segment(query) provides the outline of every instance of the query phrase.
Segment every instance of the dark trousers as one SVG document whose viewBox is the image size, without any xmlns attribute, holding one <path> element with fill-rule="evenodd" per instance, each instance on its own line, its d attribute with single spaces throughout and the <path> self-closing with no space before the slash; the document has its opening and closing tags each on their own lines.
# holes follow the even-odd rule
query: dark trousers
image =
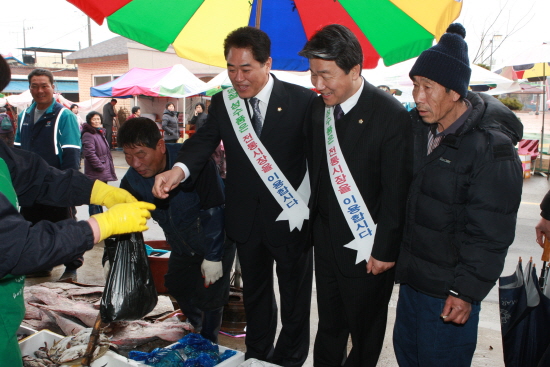
<svg viewBox="0 0 550 367">
<path fill-rule="evenodd" d="M 39 204 L 36 204 L 31 207 L 21 207 L 20 214 L 28 221 L 32 222 L 33 225 L 43 220 L 47 220 L 53 222 L 57 222 L 68 219 L 76 219 L 76 209 L 73 207 L 57 207 Z M 82 266 L 84 259 L 82 255 L 70 262 L 64 264 L 67 270 L 75 270 Z M 69 247 L 71 244 L 67 244 Z"/>
<path fill-rule="evenodd" d="M 113 149 L 112 142 L 112 137 L 113 125 L 105 125 L 104 123 L 103 127 L 105 128 L 105 137 L 108 143 L 110 149 Z"/>
<path fill-rule="evenodd" d="M 463 326 L 451 323 L 444 323 L 440 316 L 446 300 L 432 297 L 417 291 L 406 285 L 401 285 L 400 289 L 393 335 L 394 350 L 400 367 L 463 367 L 470 366 L 476 346 L 480 307 L 479 303 L 472 304 L 472 309 L 469 320 Z"/>
<path fill-rule="evenodd" d="M 388 305 L 393 287 L 394 277 L 394 268 L 377 275 L 367 274 L 365 265 L 365 277 L 349 278 L 342 275 L 333 257 L 329 226 L 320 217 L 315 220 L 313 229 L 315 256 L 315 267 L 317 298 L 319 318 L 318 327 L 314 348 L 314 367 L 354 366 L 359 367 L 376 366 L 383 344 L 386 326 Z M 348 356 L 347 351 L 348 339 L 351 334 L 353 346 Z"/>
<path fill-rule="evenodd" d="M 218 339 L 218 334 L 221 327 L 223 312 L 223 307 L 229 300 L 230 274 L 235 256 L 235 242 L 226 240 L 222 262 L 223 276 L 207 288 L 204 285 L 204 279 L 201 272 L 201 265 L 204 257 L 197 254 L 190 256 L 173 250 L 170 255 L 168 272 L 165 276 L 165 285 L 170 293 L 176 300 L 181 309 L 195 329 L 200 332 L 202 336 L 216 343 Z"/>
<path fill-rule="evenodd" d="M 290 244 L 279 247 L 270 246 L 269 242 L 276 243 L 277 239 L 270 238 L 268 242 L 260 221 L 256 218 L 249 240 L 244 243 L 237 243 L 237 249 L 242 272 L 244 304 L 247 322 L 246 336 L 245 343 L 247 347 L 245 357 L 267 361 L 283 366 L 301 366 L 307 358 L 309 347 L 310 323 L 309 325 L 312 284 L 312 256 L 311 249 L 304 250 L 302 244 Z M 282 328 L 275 347 L 273 346 L 277 325 L 277 314 L 278 310 L 275 298 L 274 290 L 273 267 L 275 261 L 278 280 L 281 306 L 281 316 Z"/>
</svg>

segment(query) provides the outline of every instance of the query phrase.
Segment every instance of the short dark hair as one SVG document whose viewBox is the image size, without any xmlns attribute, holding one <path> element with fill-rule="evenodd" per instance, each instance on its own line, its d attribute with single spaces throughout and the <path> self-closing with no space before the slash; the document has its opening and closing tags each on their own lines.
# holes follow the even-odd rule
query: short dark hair
<svg viewBox="0 0 550 367">
<path fill-rule="evenodd" d="M 201 102 L 200 102 L 196 104 L 195 107 L 196 108 L 197 106 L 201 106 L 204 113 L 205 111 L 205 104 Z"/>
<path fill-rule="evenodd" d="M 336 65 L 347 74 L 357 65 L 361 65 L 360 69 L 361 71 L 363 60 L 363 55 L 361 46 L 357 38 L 347 27 L 337 24 L 332 24 L 324 27 L 315 33 L 311 39 L 307 42 L 302 50 L 298 54 L 309 59 L 314 59 L 314 58 L 331 61 L 335 61 Z"/>
<path fill-rule="evenodd" d="M 35 69 L 29 73 L 28 77 L 29 85 L 31 82 L 32 77 L 37 76 L 46 76 L 50 79 L 49 80 L 52 85 L 54 84 L 54 77 L 52 72 L 48 70 L 37 68 L 39 69 Z"/>
<path fill-rule="evenodd" d="M 166 109 L 171 105 L 175 107 L 174 103 L 172 102 L 168 102 L 167 104 L 166 102 L 165 109 Z"/>
<path fill-rule="evenodd" d="M 112 103 L 113 102 L 117 103 L 118 101 L 117 100 L 113 98 L 113 100 L 112 98 L 110 102 Z"/>
<path fill-rule="evenodd" d="M 140 111 L 140 107 L 138 106 L 133 106 L 131 110 L 132 114 L 135 114 L 139 109 Z"/>
<path fill-rule="evenodd" d="M 10 83 L 11 79 L 11 70 L 7 62 L 4 58 L 4 57 L 0 55 L 0 92 Z"/>
<path fill-rule="evenodd" d="M 70 107 L 70 111 L 71 110 L 75 107 L 80 107 L 78 105 L 73 103 Z"/>
<path fill-rule="evenodd" d="M 150 119 L 145 117 L 136 117 L 128 120 L 118 129 L 117 134 L 118 147 L 130 146 L 128 147 L 144 146 L 155 150 L 158 142 L 161 138 L 161 133 L 156 123 Z"/>
<path fill-rule="evenodd" d="M 263 64 L 267 62 L 270 56 L 271 42 L 268 35 L 263 30 L 248 26 L 244 26 L 233 31 L 224 39 L 224 55 L 226 59 L 231 48 L 242 48 L 250 49 L 255 60 Z"/>
<path fill-rule="evenodd" d="M 103 118 L 102 114 L 96 111 L 90 111 L 86 116 L 86 122 L 91 125 L 91 120 L 95 115 L 99 115 L 101 120 L 102 125 L 103 123 Z"/>
</svg>

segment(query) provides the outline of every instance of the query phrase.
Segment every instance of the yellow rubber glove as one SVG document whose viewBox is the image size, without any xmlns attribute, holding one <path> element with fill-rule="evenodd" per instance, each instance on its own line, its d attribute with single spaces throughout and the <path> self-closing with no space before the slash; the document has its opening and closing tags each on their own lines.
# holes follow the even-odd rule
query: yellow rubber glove
<svg viewBox="0 0 550 367">
<path fill-rule="evenodd" d="M 144 231 L 148 229 L 146 225 L 146 220 L 151 217 L 150 210 L 155 210 L 155 205 L 147 202 L 135 202 L 133 203 L 128 203 L 118 204 L 114 206 L 106 212 L 92 216 L 98 223 L 100 230 L 100 241 L 113 235 Z"/>
<path fill-rule="evenodd" d="M 101 181 L 96 180 L 92 189 L 90 200 L 90 204 L 105 206 L 108 208 L 110 208 L 117 204 L 124 203 L 128 203 L 137 202 L 137 199 L 126 190 L 111 186 Z"/>
</svg>

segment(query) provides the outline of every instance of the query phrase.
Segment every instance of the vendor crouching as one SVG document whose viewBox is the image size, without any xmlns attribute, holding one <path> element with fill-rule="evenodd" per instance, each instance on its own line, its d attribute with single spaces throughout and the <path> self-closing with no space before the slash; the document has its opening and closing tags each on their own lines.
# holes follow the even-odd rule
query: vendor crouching
<svg viewBox="0 0 550 367">
<path fill-rule="evenodd" d="M 224 222 L 224 195 L 223 184 L 213 160 L 208 162 L 198 177 L 187 181 L 172 191 L 168 199 L 163 200 L 153 197 L 152 190 L 156 175 L 172 167 L 182 144 L 166 144 L 156 124 L 150 119 L 140 117 L 128 120 L 118 131 L 117 139 L 124 152 L 126 161 L 131 167 L 123 178 L 120 186 L 127 190 L 140 200 L 157 204 L 157 209 L 152 212 L 152 217 L 163 229 L 166 239 L 172 250 L 169 261 L 168 272 L 165 276 L 165 285 L 193 326 L 205 338 L 217 343 L 223 315 L 223 306 L 227 303 L 229 295 L 230 272 L 235 255 L 235 242 L 225 241 Z"/>
</svg>

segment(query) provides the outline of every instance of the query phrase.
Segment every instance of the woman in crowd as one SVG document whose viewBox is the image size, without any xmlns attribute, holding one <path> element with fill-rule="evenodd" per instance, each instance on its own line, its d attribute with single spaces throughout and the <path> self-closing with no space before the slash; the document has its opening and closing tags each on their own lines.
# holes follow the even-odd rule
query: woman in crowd
<svg viewBox="0 0 550 367">
<path fill-rule="evenodd" d="M 177 120 L 177 113 L 175 112 L 175 108 L 173 102 L 167 103 L 163 114 L 162 121 L 162 127 L 164 131 L 164 139 L 166 143 L 176 143 L 179 137 L 178 125 Z"/>
<path fill-rule="evenodd" d="M 127 120 L 138 117 L 140 117 L 141 113 L 140 107 L 138 106 L 133 106 L 131 110 L 132 114 L 129 116 L 128 116 Z"/>
<path fill-rule="evenodd" d="M 202 103 L 197 103 L 195 107 L 195 110 L 193 118 L 189 121 L 190 125 L 194 125 L 195 129 L 195 131 L 197 131 L 203 126 L 206 121 L 207 117 L 205 105 Z"/>
<path fill-rule="evenodd" d="M 83 124 L 81 137 L 83 154 L 85 163 L 84 172 L 87 177 L 105 182 L 117 180 L 112 157 L 108 143 L 105 137 L 105 131 L 103 128 L 103 117 L 99 112 L 91 111 L 86 117 L 86 123 Z M 103 212 L 103 208 L 98 205 L 89 205 L 89 216 Z"/>
</svg>

